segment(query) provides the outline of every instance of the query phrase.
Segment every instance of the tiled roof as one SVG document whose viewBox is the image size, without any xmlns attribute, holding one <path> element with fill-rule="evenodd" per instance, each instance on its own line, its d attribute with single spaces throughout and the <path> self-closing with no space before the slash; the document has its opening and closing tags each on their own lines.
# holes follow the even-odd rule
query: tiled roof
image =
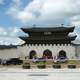
<svg viewBox="0 0 80 80">
<path fill-rule="evenodd" d="M 0 49 L 8 49 L 17 48 L 17 45 L 0 45 Z"/>
<path fill-rule="evenodd" d="M 48 31 L 53 32 L 58 32 L 62 31 L 73 32 L 73 31 L 75 27 L 43 27 L 45 28 L 38 27 L 35 27 L 31 28 L 21 28 L 23 31 L 27 33 L 28 32 L 48 32 L 46 31 L 50 32 Z"/>
</svg>

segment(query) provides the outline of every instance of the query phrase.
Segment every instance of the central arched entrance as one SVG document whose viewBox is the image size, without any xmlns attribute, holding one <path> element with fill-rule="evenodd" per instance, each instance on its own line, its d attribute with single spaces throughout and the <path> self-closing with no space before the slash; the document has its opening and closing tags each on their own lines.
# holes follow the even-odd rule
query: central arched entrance
<svg viewBox="0 0 80 80">
<path fill-rule="evenodd" d="M 34 59 L 32 58 L 36 57 L 37 54 L 35 50 L 31 50 L 33 51 L 30 51 L 29 55 L 29 59 Z"/>
<path fill-rule="evenodd" d="M 43 54 L 43 58 L 52 59 L 53 57 L 52 56 L 52 52 L 48 49 L 44 51 Z"/>
<path fill-rule="evenodd" d="M 59 58 L 65 58 L 63 59 L 67 58 L 66 53 L 64 50 L 63 50 L 59 51 L 58 59 Z"/>
</svg>

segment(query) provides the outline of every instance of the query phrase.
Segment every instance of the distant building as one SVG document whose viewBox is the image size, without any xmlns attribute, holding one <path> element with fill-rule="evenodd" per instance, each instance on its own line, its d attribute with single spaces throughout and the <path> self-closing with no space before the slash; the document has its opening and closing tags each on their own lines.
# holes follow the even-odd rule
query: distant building
<svg viewBox="0 0 80 80">
<path fill-rule="evenodd" d="M 38 28 L 34 27 L 36 28 L 21 28 L 24 32 L 28 34 L 30 36 L 20 37 L 20 38 L 25 41 L 25 43 L 22 47 L 18 47 L 19 51 L 26 56 L 28 56 L 29 59 L 32 59 L 34 56 L 35 55 L 40 58 L 42 57 L 46 57 L 45 56 L 49 59 L 56 56 L 59 57 L 67 56 L 68 59 L 75 59 L 76 57 L 76 49 L 72 42 L 73 41 L 74 41 L 77 36 L 76 35 L 74 36 L 69 36 L 69 33 L 74 31 L 74 28 L 76 27 L 57 27 L 53 28 L 55 27 L 51 28 Z"/>
</svg>

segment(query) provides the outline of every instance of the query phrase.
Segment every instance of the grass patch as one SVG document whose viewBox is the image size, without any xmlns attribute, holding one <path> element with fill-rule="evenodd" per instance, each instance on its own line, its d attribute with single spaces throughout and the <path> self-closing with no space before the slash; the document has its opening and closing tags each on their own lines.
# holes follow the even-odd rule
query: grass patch
<svg viewBox="0 0 80 80">
<path fill-rule="evenodd" d="M 68 64 L 76 64 L 78 62 L 75 60 L 70 60 L 69 59 Z"/>
<path fill-rule="evenodd" d="M 41 69 L 47 68 L 46 67 L 45 62 L 44 61 L 41 61 L 37 62 L 37 67 Z"/>
<path fill-rule="evenodd" d="M 35 63 L 38 65 L 45 65 L 45 62 L 44 61 L 40 61 Z"/>
</svg>

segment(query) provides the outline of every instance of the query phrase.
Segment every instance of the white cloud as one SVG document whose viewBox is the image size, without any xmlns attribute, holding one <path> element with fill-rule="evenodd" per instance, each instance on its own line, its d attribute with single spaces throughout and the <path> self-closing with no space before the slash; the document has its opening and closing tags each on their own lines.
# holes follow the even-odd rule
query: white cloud
<svg viewBox="0 0 80 80">
<path fill-rule="evenodd" d="M 13 2 L 17 4 L 20 3 L 21 0 L 13 0 Z"/>
<path fill-rule="evenodd" d="M 34 15 L 33 17 L 32 13 L 27 13 L 29 12 L 25 13 L 25 11 L 21 11 L 23 12 L 18 13 L 18 17 L 16 17 L 24 22 L 26 22 L 27 19 L 28 21 L 34 19 Z"/>
<path fill-rule="evenodd" d="M 6 29 L 7 28 L 0 27 L 0 44 L 4 44 L 8 45 L 9 44 L 14 44 L 16 45 L 22 43 L 24 42 L 22 40 L 18 38 L 17 34 L 19 33 L 19 28 L 15 27 L 11 27 Z"/>
<path fill-rule="evenodd" d="M 8 34 L 7 33 L 5 29 L 1 27 L 0 28 L 0 35 L 4 36 Z"/>
<path fill-rule="evenodd" d="M 0 4 L 4 4 L 4 0 L 0 0 Z"/>
<path fill-rule="evenodd" d="M 17 32 L 18 33 L 20 29 L 16 27 L 7 27 L 9 28 L 0 27 L 0 36 L 12 36 L 10 37 L 15 36 L 17 36 Z"/>
<path fill-rule="evenodd" d="M 0 45 L 11 45 L 9 44 L 17 45 L 21 43 L 23 43 L 23 41 L 16 37 L 7 37 L 9 36 L 6 37 L 2 36 L 4 37 L 0 37 Z"/>
<path fill-rule="evenodd" d="M 59 24 L 64 22 L 64 19 L 67 19 L 65 18 L 69 19 L 72 24 L 78 24 L 79 26 L 79 19 L 80 19 L 78 16 L 77 21 L 74 21 L 74 17 L 76 16 L 77 18 L 77 14 L 79 17 L 80 13 L 80 0 L 45 0 L 47 1 L 43 0 L 34 0 L 23 8 L 21 11 L 20 6 L 21 2 L 22 1 L 18 0 L 17 1 L 15 0 L 12 1 L 16 1 L 16 3 L 13 3 L 13 4 L 8 11 L 9 15 L 13 16 L 14 18 L 26 23 L 27 22 L 31 22 L 32 20 L 32 23 L 36 23 L 37 24 L 41 23 L 42 24 L 47 24 L 45 23 L 50 24 Z M 19 6 L 16 5 L 17 2 L 18 4 Z M 16 18 L 15 16 L 16 13 Z M 15 5 L 17 6 L 14 6 Z"/>
<path fill-rule="evenodd" d="M 75 24 L 76 26 L 80 26 L 80 15 L 76 15 L 70 18 L 72 24 Z"/>
<path fill-rule="evenodd" d="M 20 29 L 16 27 L 11 27 L 9 28 L 8 29 L 8 35 L 13 36 L 17 36 L 18 32 L 19 34 Z"/>
<path fill-rule="evenodd" d="M 21 8 L 22 4 L 21 6 L 22 3 L 21 0 L 18 1 L 14 0 L 14 1 L 8 11 L 7 14 L 11 15 L 12 17 L 21 21 L 25 24 L 28 24 L 26 23 L 33 25 L 31 24 L 43 25 L 41 26 L 46 25 L 54 25 L 58 24 L 59 25 L 63 23 L 64 23 L 65 19 L 69 20 L 70 21 L 70 25 L 73 25 L 80 26 L 80 0 L 34 0 L 27 5 L 22 9 Z M 78 35 L 78 39 L 80 39 L 79 37 L 80 37 L 79 34 L 80 36 L 80 32 L 79 31 L 78 33 L 76 29 L 76 33 Z"/>
</svg>

